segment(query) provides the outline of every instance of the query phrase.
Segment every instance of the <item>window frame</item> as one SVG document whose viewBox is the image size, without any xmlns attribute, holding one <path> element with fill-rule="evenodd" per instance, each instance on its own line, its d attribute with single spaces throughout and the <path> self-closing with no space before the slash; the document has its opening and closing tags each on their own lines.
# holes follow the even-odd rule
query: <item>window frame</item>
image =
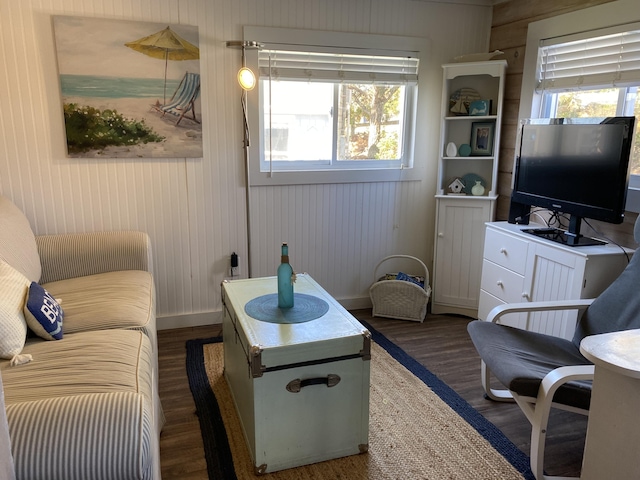
<svg viewBox="0 0 640 480">
<path fill-rule="evenodd" d="M 301 47 L 319 45 L 335 48 L 361 48 L 363 53 L 384 55 L 394 51 L 412 52 L 420 58 L 418 82 L 413 95 L 408 95 L 404 100 L 413 102 L 405 126 L 405 141 L 402 147 L 403 159 L 392 163 L 384 161 L 339 161 L 350 166 L 316 169 L 311 166 L 293 171 L 262 171 L 261 166 L 264 142 L 260 105 L 262 82 L 258 81 L 259 87 L 247 92 L 247 121 L 250 138 L 247 148 L 247 165 L 249 186 L 337 183 L 347 183 L 421 180 L 425 166 L 415 156 L 415 145 L 420 126 L 418 122 L 419 89 L 424 88 L 424 82 L 429 42 L 425 38 L 362 34 L 248 26 L 243 29 L 244 40 L 257 41 L 264 44 L 281 44 L 296 45 Z M 246 66 L 258 73 L 258 50 L 249 48 L 245 53 Z"/>
<path fill-rule="evenodd" d="M 596 37 L 599 31 L 609 28 L 636 23 L 640 21 L 640 11 L 635 0 L 619 0 L 612 2 L 530 23 L 528 29 L 519 108 L 519 118 L 539 118 L 542 107 L 543 95 L 536 91 L 538 50 L 543 41 L 550 38 L 581 34 L 592 31 Z M 632 212 L 640 212 L 640 175 L 631 175 L 628 189 L 626 210 Z M 637 124 L 636 129 L 640 128 Z"/>
</svg>

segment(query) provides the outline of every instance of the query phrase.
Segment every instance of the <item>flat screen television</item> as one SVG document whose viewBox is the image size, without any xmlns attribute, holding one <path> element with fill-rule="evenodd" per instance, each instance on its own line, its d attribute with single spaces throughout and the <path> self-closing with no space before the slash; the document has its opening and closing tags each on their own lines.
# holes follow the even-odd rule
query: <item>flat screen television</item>
<svg viewBox="0 0 640 480">
<path fill-rule="evenodd" d="M 520 124 L 509 222 L 528 224 L 529 209 L 532 205 L 570 216 L 568 230 L 550 229 L 531 229 L 526 231 L 571 246 L 591 245 L 605 242 L 580 235 L 581 220 L 587 218 L 612 223 L 623 222 L 629 177 L 629 160 L 634 133 L 635 117 L 621 117 L 562 119 L 564 118 L 523 120 Z"/>
</svg>

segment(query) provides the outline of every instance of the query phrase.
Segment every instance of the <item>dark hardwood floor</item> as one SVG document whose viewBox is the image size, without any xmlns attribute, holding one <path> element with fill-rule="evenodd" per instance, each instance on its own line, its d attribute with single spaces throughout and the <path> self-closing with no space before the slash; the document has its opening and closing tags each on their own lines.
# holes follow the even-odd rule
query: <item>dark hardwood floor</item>
<svg viewBox="0 0 640 480">
<path fill-rule="evenodd" d="M 480 360 L 465 329 L 470 318 L 429 314 L 423 323 L 396 320 L 371 317 L 371 311 L 367 309 L 350 312 L 357 318 L 366 321 L 419 361 L 451 387 L 462 397 L 497 427 L 524 452 L 529 453 L 530 429 L 529 423 L 515 404 L 493 402 L 484 398 L 479 375 Z M 161 438 L 161 459 L 163 479 L 207 479 L 206 468 L 198 422 L 193 401 L 188 385 L 185 367 L 185 343 L 188 339 L 209 337 L 221 334 L 221 325 L 158 331 L 160 372 L 160 395 L 167 420 Z M 580 471 L 586 426 L 586 417 L 566 412 L 553 412 L 547 438 L 547 453 L 545 463 L 548 473 L 554 475 L 578 476 Z"/>
</svg>

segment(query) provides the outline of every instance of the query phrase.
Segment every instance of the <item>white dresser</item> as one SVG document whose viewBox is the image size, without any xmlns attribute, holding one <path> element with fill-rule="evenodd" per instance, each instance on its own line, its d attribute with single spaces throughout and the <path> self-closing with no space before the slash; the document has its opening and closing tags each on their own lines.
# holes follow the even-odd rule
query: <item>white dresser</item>
<svg viewBox="0 0 640 480">
<path fill-rule="evenodd" d="M 621 248 L 612 244 L 597 246 L 570 247 L 523 232 L 526 228 L 544 228 L 543 224 L 517 225 L 504 222 L 491 222 L 486 225 L 478 318 L 484 320 L 493 307 L 507 303 L 587 298 L 595 298 L 621 273 L 628 263 L 627 257 Z M 501 323 L 569 339 L 573 337 L 577 316 L 577 311 L 544 312 L 512 314 L 504 317 Z M 626 249 L 627 255 L 631 256 L 634 251 Z"/>
</svg>

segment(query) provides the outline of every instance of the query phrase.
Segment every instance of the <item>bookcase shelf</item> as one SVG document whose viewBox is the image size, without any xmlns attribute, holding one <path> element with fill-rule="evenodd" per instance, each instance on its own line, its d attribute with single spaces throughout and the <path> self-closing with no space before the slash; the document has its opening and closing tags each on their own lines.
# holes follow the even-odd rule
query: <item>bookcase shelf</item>
<svg viewBox="0 0 640 480">
<path fill-rule="evenodd" d="M 497 196 L 498 162 L 505 76 L 507 63 L 504 59 L 484 62 L 454 63 L 443 65 L 443 84 L 436 198 L 436 221 L 433 277 L 432 312 L 461 314 L 476 318 L 478 311 L 485 223 L 493 221 Z M 490 108 L 487 115 L 470 115 L 461 110 L 459 103 L 452 101 L 461 97 L 486 101 Z M 484 191 L 482 195 L 472 196 L 471 189 L 477 180 L 481 181 Z M 450 143 L 454 143 L 456 155 L 451 155 Z M 461 155 L 466 149 L 470 155 Z M 484 137 L 480 133 L 490 133 Z"/>
</svg>

